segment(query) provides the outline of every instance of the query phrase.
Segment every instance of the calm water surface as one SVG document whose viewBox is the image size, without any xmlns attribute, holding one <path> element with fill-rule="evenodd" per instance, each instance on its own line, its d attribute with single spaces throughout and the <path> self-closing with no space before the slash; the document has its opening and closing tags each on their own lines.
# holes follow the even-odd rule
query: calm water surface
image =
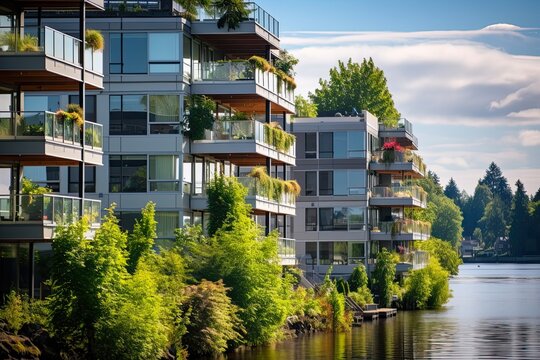
<svg viewBox="0 0 540 360">
<path fill-rule="evenodd" d="M 271 346 L 234 354 L 228 359 L 385 359 L 419 359 L 423 358 L 446 359 L 540 359 L 540 264 L 465 264 L 460 267 L 460 274 L 449 282 L 454 296 L 443 310 L 435 311 L 400 312 L 396 318 L 367 322 L 360 328 L 355 328 L 348 334 L 319 334 L 301 337 Z"/>
</svg>

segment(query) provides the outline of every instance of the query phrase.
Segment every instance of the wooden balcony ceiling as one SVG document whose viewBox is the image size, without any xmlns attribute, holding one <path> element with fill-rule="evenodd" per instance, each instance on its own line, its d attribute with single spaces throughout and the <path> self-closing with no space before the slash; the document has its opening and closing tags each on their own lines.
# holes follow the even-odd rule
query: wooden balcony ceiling
<svg viewBox="0 0 540 360">
<path fill-rule="evenodd" d="M 67 159 L 60 158 L 41 154 L 31 155 L 18 156 L 14 155 L 5 155 L 1 154 L 0 157 L 0 163 L 4 165 L 9 164 L 19 164 L 23 166 L 75 166 L 79 164 L 79 162 L 75 160 Z"/>
<path fill-rule="evenodd" d="M 266 99 L 257 95 L 253 94 L 242 95 L 240 94 L 233 95 L 209 95 L 207 96 L 226 106 L 230 106 L 237 111 L 243 112 L 249 114 L 255 113 L 256 114 L 264 114 L 266 111 Z M 276 103 L 272 103 L 271 108 L 272 113 L 280 113 L 285 112 L 289 113 L 289 111 Z"/>
<path fill-rule="evenodd" d="M 246 59 L 254 55 L 266 57 L 266 48 L 269 44 L 272 49 L 278 49 L 277 47 L 273 46 L 267 41 L 256 34 L 240 34 L 231 32 L 226 34 L 198 35 L 198 37 L 211 44 L 216 48 L 222 51 L 229 57 L 234 59 L 239 58 Z"/>
<path fill-rule="evenodd" d="M 4 70 L 6 71 L 0 71 L 0 86 L 4 86 L 10 88 L 14 88 L 20 84 L 22 91 L 76 91 L 79 85 L 78 81 L 49 71 L 43 70 L 32 71 L 28 70 L 18 71 Z M 90 83 L 86 83 L 86 89 L 99 90 L 100 88 L 93 86 Z"/>
<path fill-rule="evenodd" d="M 25 9 L 29 9 L 42 7 L 44 9 L 73 9 L 78 8 L 83 1 L 87 3 L 87 8 L 91 9 L 95 9 L 104 10 L 104 0 L 2 0 L 2 5 L 0 5 L 0 8 L 13 9 L 21 8 Z"/>
</svg>

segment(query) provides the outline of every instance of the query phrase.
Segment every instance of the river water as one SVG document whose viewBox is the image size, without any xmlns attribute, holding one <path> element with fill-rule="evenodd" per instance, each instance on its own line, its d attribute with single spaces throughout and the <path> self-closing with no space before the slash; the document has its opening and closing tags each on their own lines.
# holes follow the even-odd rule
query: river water
<svg viewBox="0 0 540 360">
<path fill-rule="evenodd" d="M 307 335 L 270 346 L 229 355 L 229 359 L 420 359 L 428 358 L 433 359 L 540 359 L 540 264 L 462 264 L 460 268 L 460 273 L 449 282 L 454 296 L 443 309 L 435 311 L 419 311 L 399 312 L 396 318 L 368 322 L 348 333 Z"/>
</svg>

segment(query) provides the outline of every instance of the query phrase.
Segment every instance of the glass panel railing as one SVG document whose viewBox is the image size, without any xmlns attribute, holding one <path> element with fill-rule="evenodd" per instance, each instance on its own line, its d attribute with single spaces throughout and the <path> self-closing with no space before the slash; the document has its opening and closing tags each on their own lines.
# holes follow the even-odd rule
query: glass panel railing
<svg viewBox="0 0 540 360">
<path fill-rule="evenodd" d="M 419 234 L 422 236 L 429 236 L 431 233 L 431 223 L 416 220 L 406 219 L 399 219 L 394 221 L 389 221 L 377 222 L 370 224 L 373 232 L 377 232 L 389 234 L 393 235 L 408 234 Z"/>
<path fill-rule="evenodd" d="M 282 237 L 278 238 L 278 256 L 282 258 L 295 258 L 295 239 L 285 238 L 280 238 Z"/>
<path fill-rule="evenodd" d="M 246 61 L 242 60 L 240 61 L 226 61 L 206 62 L 201 64 L 202 68 L 202 74 L 201 79 L 196 79 L 194 80 L 213 81 L 226 81 L 249 80 L 254 80 L 254 66 Z"/>
<path fill-rule="evenodd" d="M 2 221 L 25 222 L 33 222 L 37 221 L 49 225 L 69 224 L 75 221 L 79 218 L 79 213 L 81 206 L 81 198 L 49 194 L 40 194 L 38 195 L 0 195 L 0 217 Z M 99 224 L 101 220 L 101 202 L 97 200 L 84 199 L 84 214 L 88 216 L 91 225 Z"/>
<path fill-rule="evenodd" d="M 414 185 L 412 186 L 401 186 L 385 187 L 377 186 L 372 188 L 371 196 L 377 198 L 412 198 L 420 201 L 423 203 L 425 203 L 427 199 L 427 193 L 419 186 Z"/>
<path fill-rule="evenodd" d="M 280 204 L 285 204 L 289 205 L 294 206 L 296 202 L 296 198 L 292 193 L 279 192 L 274 189 L 269 185 L 262 183 L 257 179 L 252 177 L 238 177 L 237 180 L 244 186 L 248 189 L 248 196 L 258 196 L 267 199 L 267 200 L 276 202 Z"/>
<path fill-rule="evenodd" d="M 279 22 L 257 4 L 253 2 L 246 2 L 245 5 L 249 12 L 247 21 L 254 21 L 269 32 L 273 34 L 275 37 L 279 37 Z M 197 18 L 197 20 L 201 21 L 210 20 L 218 20 L 223 14 L 223 12 L 218 10 L 216 7 L 212 7 L 206 10 L 202 8 L 199 8 Z"/>
<path fill-rule="evenodd" d="M 105 9 L 117 11 L 139 12 L 153 10 L 161 10 L 161 0 L 104 0 Z M 175 1 L 172 2 L 175 3 Z"/>
<path fill-rule="evenodd" d="M 421 157 L 417 154 L 409 150 L 402 151 L 398 151 L 392 149 L 388 150 L 379 150 L 371 152 L 371 157 L 372 161 L 382 163 L 413 163 L 418 169 L 421 173 L 425 175 L 427 168 Z"/>
<path fill-rule="evenodd" d="M 102 149 L 103 139 L 103 125 L 91 122 L 85 122 L 85 146 L 89 147 L 93 149 Z"/>
</svg>

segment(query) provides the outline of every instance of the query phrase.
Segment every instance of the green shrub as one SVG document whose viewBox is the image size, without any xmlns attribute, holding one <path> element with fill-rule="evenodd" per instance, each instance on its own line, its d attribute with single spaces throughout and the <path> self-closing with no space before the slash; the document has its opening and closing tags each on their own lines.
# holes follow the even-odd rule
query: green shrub
<svg viewBox="0 0 540 360">
<path fill-rule="evenodd" d="M 367 286 L 363 286 L 353 291 L 351 291 L 348 296 L 352 298 L 359 305 L 364 308 L 366 304 L 372 304 L 374 300 L 373 301 L 373 296 L 371 292 Z"/>
<path fill-rule="evenodd" d="M 5 298 L 5 303 L 4 307 L 0 311 L 0 319 L 4 320 L 7 325 L 9 330 L 16 334 L 17 334 L 23 325 L 29 321 L 29 306 L 28 301 L 12 290 Z"/>
<path fill-rule="evenodd" d="M 375 291 L 379 296 L 379 303 L 380 307 L 386 307 L 390 305 L 392 298 L 394 286 L 394 280 L 396 272 L 396 265 L 398 261 L 397 254 L 391 253 L 384 247 L 377 255 L 377 261 L 373 275 L 373 287 Z"/>
<path fill-rule="evenodd" d="M 214 120 L 215 103 L 211 99 L 198 95 L 194 95 L 189 99 L 186 112 L 187 128 L 185 131 L 191 140 L 200 140 L 204 138 L 205 130 L 210 130 L 213 128 Z"/>
<path fill-rule="evenodd" d="M 436 257 L 442 267 L 452 275 L 457 275 L 459 266 L 462 262 L 461 258 L 450 242 L 435 238 L 433 237 L 426 241 L 417 242 L 416 247 L 420 250 L 424 250 L 429 252 L 432 257 Z"/>
<path fill-rule="evenodd" d="M 449 282 L 448 278 L 450 273 L 443 269 L 436 258 L 431 258 L 429 264 L 425 268 L 412 271 L 405 281 L 403 303 L 404 308 L 409 309 L 434 309 L 439 308 L 448 301 L 450 297 Z"/>
<path fill-rule="evenodd" d="M 368 276 L 364 265 L 363 264 L 359 264 L 358 266 L 354 268 L 352 272 L 348 282 L 349 282 L 350 290 L 354 292 L 355 291 L 359 289 L 368 285 Z"/>
<path fill-rule="evenodd" d="M 99 30 L 89 29 L 87 29 L 85 35 L 86 42 L 86 46 L 93 49 L 94 50 L 102 50 L 104 46 L 104 40 L 103 36 Z"/>
</svg>

